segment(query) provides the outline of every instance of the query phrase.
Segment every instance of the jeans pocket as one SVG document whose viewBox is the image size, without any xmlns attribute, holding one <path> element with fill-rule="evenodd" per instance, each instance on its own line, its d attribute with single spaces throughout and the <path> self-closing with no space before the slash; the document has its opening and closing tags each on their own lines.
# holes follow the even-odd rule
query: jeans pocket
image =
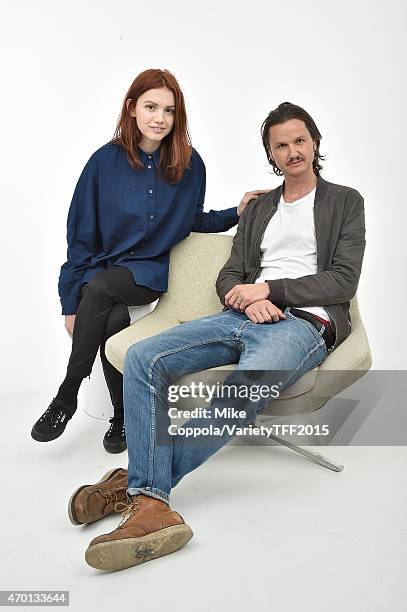
<svg viewBox="0 0 407 612">
<path fill-rule="evenodd" d="M 322 326 L 318 333 L 320 333 L 318 334 L 322 337 L 325 332 L 326 328 L 326 327 L 323 323 Z"/>
</svg>

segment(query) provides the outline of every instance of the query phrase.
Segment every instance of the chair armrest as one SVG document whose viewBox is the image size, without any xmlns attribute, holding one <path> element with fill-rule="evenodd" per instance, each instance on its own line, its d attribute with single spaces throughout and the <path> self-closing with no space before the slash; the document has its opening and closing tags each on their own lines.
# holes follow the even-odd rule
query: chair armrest
<svg viewBox="0 0 407 612">
<path fill-rule="evenodd" d="M 125 356 L 129 347 L 135 343 L 160 333 L 178 324 L 177 320 L 164 316 L 161 309 L 155 309 L 155 310 L 139 319 L 134 323 L 120 332 L 109 338 L 106 343 L 105 349 L 106 357 L 113 366 L 123 373 Z"/>
<path fill-rule="evenodd" d="M 363 325 L 360 321 L 353 328 L 351 333 L 327 358 L 319 367 L 320 371 L 339 370 L 361 371 L 360 376 L 365 372 L 369 370 L 372 364 L 372 357 L 366 332 Z"/>
</svg>

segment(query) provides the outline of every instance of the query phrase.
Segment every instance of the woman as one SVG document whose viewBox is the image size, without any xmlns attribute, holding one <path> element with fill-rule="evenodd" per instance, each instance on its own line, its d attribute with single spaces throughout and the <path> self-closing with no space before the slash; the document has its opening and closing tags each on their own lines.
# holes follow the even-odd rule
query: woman
<svg viewBox="0 0 407 612">
<path fill-rule="evenodd" d="M 206 232 L 222 232 L 235 225 L 249 198 L 245 197 L 239 206 L 220 211 L 203 212 L 205 188 L 205 167 L 198 153 L 191 147 L 183 95 L 174 76 L 166 70 L 150 69 L 138 75 L 127 92 L 113 140 L 96 151 L 88 161 L 78 181 L 68 215 L 67 231 L 68 253 L 59 277 L 59 291 L 66 328 L 73 341 L 66 376 L 50 405 L 33 427 L 31 435 L 37 441 L 50 441 L 60 436 L 77 409 L 77 396 L 82 379 L 89 376 L 99 347 L 105 376 L 114 409 L 114 415 L 103 441 L 106 451 L 120 452 L 126 449 L 123 415 L 122 375 L 106 360 L 104 348 L 107 339 L 130 324 L 127 307 L 151 303 L 167 290 L 169 251 L 178 242 L 188 236 L 191 231 Z"/>
</svg>

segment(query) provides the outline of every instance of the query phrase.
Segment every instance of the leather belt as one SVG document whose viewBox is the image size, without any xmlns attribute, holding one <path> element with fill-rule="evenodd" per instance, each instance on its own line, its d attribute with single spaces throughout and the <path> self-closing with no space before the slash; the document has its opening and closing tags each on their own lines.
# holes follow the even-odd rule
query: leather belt
<svg viewBox="0 0 407 612">
<path fill-rule="evenodd" d="M 313 325 L 319 333 L 324 326 L 325 329 L 321 337 L 322 337 L 325 342 L 327 349 L 330 349 L 335 343 L 336 335 L 331 326 L 331 324 L 325 325 L 317 318 L 311 313 L 307 311 L 302 310 L 291 307 L 289 307 L 289 310 L 292 315 L 296 317 L 307 321 Z"/>
</svg>

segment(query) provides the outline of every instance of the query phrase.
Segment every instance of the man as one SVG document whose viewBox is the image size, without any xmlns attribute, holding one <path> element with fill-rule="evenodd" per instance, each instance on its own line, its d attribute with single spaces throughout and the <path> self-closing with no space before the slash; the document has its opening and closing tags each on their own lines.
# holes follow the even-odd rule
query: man
<svg viewBox="0 0 407 612">
<path fill-rule="evenodd" d="M 198 433 L 195 443 L 187 443 L 180 434 L 169 435 L 168 385 L 185 374 L 235 362 L 236 370 L 226 381 L 251 384 L 267 372 L 284 389 L 324 360 L 350 333 L 349 302 L 356 292 L 361 269 L 365 243 L 363 197 L 354 189 L 329 183 L 320 177 L 320 132 L 306 110 L 285 101 L 269 114 L 262 126 L 262 138 L 268 159 L 275 173 L 285 177 L 282 186 L 251 201 L 240 220 L 229 259 L 219 273 L 215 289 L 225 307 L 223 312 L 183 324 L 134 345 L 127 351 L 124 373 L 125 421 L 129 455 L 129 469 L 110 472 L 96 485 L 85 485 L 72 495 L 69 505 L 70 519 L 77 524 L 92 522 L 120 508 L 116 503 L 129 500 L 122 522 L 115 531 L 92 540 L 86 552 L 86 561 L 94 568 L 112 570 L 122 569 L 176 551 L 193 536 L 190 527 L 168 506 L 171 489 L 188 473 L 200 465 L 231 439 L 229 432 L 211 436 Z M 269 400 L 237 399 L 238 424 L 249 425 Z M 227 405 L 225 398 L 216 397 L 209 408 L 211 422 L 218 426 L 231 422 L 232 418 L 217 408 Z M 189 420 L 185 425 L 199 433 L 208 423 L 207 416 Z"/>
</svg>

